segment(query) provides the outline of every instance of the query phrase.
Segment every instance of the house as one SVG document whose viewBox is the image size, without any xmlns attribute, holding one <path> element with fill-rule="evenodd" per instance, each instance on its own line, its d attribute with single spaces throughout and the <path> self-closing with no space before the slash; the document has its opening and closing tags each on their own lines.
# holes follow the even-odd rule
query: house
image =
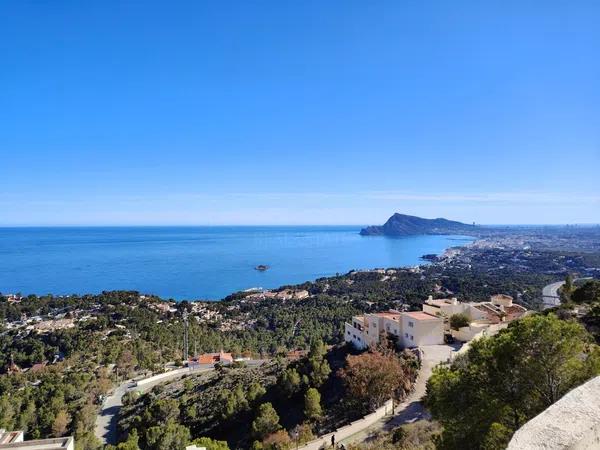
<svg viewBox="0 0 600 450">
<path fill-rule="evenodd" d="M 201 365 L 210 365 L 218 363 L 225 364 L 230 364 L 234 361 L 233 357 L 231 353 L 226 353 L 221 350 L 220 352 L 216 353 L 208 353 L 202 354 L 196 357 L 193 357 L 188 360 L 188 366 L 191 367 Z"/>
<path fill-rule="evenodd" d="M 24 440 L 24 431 L 15 431 L 9 432 L 4 429 L 0 429 L 0 450 L 8 449 L 13 450 L 74 450 L 75 446 L 75 442 L 73 437 L 66 437 L 46 439 L 39 439 L 27 441 Z"/>
<path fill-rule="evenodd" d="M 353 317 L 351 324 L 346 323 L 344 337 L 346 342 L 352 343 L 357 349 L 362 349 L 379 344 L 382 335 L 391 335 L 396 337 L 398 343 L 405 348 L 410 348 L 422 345 L 429 345 L 442 344 L 444 340 L 444 319 L 424 312 L 401 312 L 393 309 L 389 311 Z"/>
<path fill-rule="evenodd" d="M 359 349 L 364 349 L 378 344 L 382 335 L 395 336 L 399 345 L 405 348 L 409 348 L 426 345 L 436 345 L 444 343 L 444 334 L 451 334 L 455 339 L 466 342 L 487 334 L 491 325 L 505 323 L 519 318 L 527 313 L 527 309 L 514 303 L 512 297 L 502 294 L 492 296 L 488 302 L 459 302 L 457 298 L 443 299 L 434 299 L 430 296 L 422 305 L 422 311 L 415 311 L 411 312 L 392 310 L 352 317 L 352 323 L 345 323 L 344 340 Z M 466 315 L 470 324 L 457 330 L 450 329 L 450 318 L 457 314 Z"/>
<path fill-rule="evenodd" d="M 440 318 L 425 312 L 407 312 L 401 314 L 402 326 L 401 345 L 406 348 L 410 348 L 427 345 L 439 345 L 444 343 L 444 321 Z"/>
</svg>

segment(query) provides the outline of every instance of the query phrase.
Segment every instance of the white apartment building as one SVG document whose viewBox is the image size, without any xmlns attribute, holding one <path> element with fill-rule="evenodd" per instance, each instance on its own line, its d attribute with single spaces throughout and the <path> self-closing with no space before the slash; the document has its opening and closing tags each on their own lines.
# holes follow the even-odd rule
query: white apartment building
<svg viewBox="0 0 600 450">
<path fill-rule="evenodd" d="M 444 338 L 444 319 L 422 312 L 401 312 L 394 310 L 389 311 L 353 317 L 351 324 L 345 323 L 345 341 L 353 344 L 356 348 L 361 349 L 376 345 L 380 340 L 380 336 L 384 334 L 397 336 L 399 344 L 406 348 L 410 348 L 425 345 L 443 344 Z"/>
<path fill-rule="evenodd" d="M 358 349 L 364 349 L 380 342 L 380 336 L 384 334 L 397 336 L 399 345 L 405 348 L 411 348 L 426 345 L 435 345 L 444 344 L 444 334 L 450 334 L 456 339 L 462 341 L 468 341 L 487 334 L 490 325 L 513 321 L 528 312 L 523 306 L 513 304 L 512 297 L 505 295 L 493 295 L 488 302 L 459 302 L 456 298 L 446 299 L 434 299 L 430 296 L 422 306 L 422 311 L 412 312 L 403 312 L 392 310 L 384 312 L 368 314 L 353 317 L 352 322 L 345 324 L 344 338 L 346 342 L 351 343 Z M 456 330 L 450 330 L 449 318 L 456 314 L 464 314 L 470 321 L 469 325 Z"/>
</svg>

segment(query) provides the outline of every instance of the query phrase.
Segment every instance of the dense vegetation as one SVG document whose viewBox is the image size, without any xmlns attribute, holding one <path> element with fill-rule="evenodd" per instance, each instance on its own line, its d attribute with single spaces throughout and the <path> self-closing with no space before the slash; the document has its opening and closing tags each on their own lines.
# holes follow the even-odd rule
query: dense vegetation
<svg viewBox="0 0 600 450">
<path fill-rule="evenodd" d="M 443 260 L 416 270 L 398 269 L 383 271 L 357 272 L 325 278 L 287 288 L 308 290 L 310 297 L 301 299 L 252 298 L 250 293 L 236 293 L 216 303 L 165 302 L 158 298 L 128 291 L 104 292 L 98 295 L 48 296 L 29 296 L 11 300 L 0 295 L 0 372 L 7 372 L 13 364 L 29 372 L 0 375 L 0 427 L 25 430 L 28 438 L 75 434 L 78 449 L 92 450 L 99 447 L 93 436 L 94 419 L 103 395 L 124 378 L 163 370 L 166 363 L 182 360 L 183 311 L 189 312 L 190 351 L 199 353 L 223 350 L 239 355 L 273 358 L 295 349 L 308 349 L 313 341 L 340 344 L 344 323 L 354 314 L 404 307 L 417 310 L 429 294 L 438 297 L 456 296 L 463 300 L 483 300 L 494 293 L 506 293 L 532 309 L 539 304 L 541 287 L 572 272 L 576 276 L 586 275 L 587 268 L 599 265 L 600 258 L 594 253 L 550 249 L 542 251 L 521 248 L 465 249 L 459 258 Z M 280 428 L 261 439 L 250 438 L 268 446 L 299 435 L 305 437 L 331 429 L 354 418 L 349 412 L 360 414 L 373 406 L 355 396 L 351 406 L 346 392 L 358 387 L 344 382 L 340 369 L 346 365 L 346 352 L 337 350 L 327 353 L 326 366 L 318 356 L 295 362 L 280 361 L 261 370 L 235 369 L 223 374 L 223 383 L 201 377 L 188 381 L 198 389 L 176 391 L 178 413 L 170 411 L 173 420 L 161 422 L 134 412 L 136 405 L 170 396 L 155 392 L 139 399 L 129 398 L 132 413 L 123 417 L 123 429 L 129 437 L 120 447 L 127 450 L 142 446 L 164 447 L 203 435 L 222 440 L 228 430 L 244 417 L 246 426 L 233 441 L 248 443 L 259 406 L 268 402 L 277 414 Z M 577 318 L 600 340 L 600 311 L 597 282 L 583 285 L 574 285 L 567 300 L 580 304 L 576 314 L 567 307 L 555 311 L 562 319 Z M 36 320 L 73 319 L 73 328 L 39 331 L 34 330 Z M 250 390 L 255 378 L 264 382 L 264 398 Z M 212 400 L 202 394 L 210 388 L 205 382 L 221 393 Z M 159 424 L 169 424 L 167 437 L 154 428 Z M 133 426 L 131 421 L 138 414 L 142 421 Z M 208 405 L 206 409 L 195 406 L 195 401 Z"/>
<path fill-rule="evenodd" d="M 451 365 L 436 368 L 428 383 L 427 404 L 434 418 L 443 425 L 443 430 L 436 447 L 443 449 L 503 449 L 514 432 L 523 424 L 553 403 L 572 388 L 600 373 L 600 350 L 582 326 L 576 322 L 560 320 L 553 314 L 532 316 L 516 321 L 496 336 L 474 341 L 466 355 L 457 358 Z"/>
<path fill-rule="evenodd" d="M 231 448 L 252 448 L 278 449 L 288 443 L 309 441 L 315 435 L 328 432 L 380 406 L 394 393 L 401 399 L 408 391 L 416 374 L 416 361 L 406 354 L 398 355 L 387 349 L 376 350 L 359 355 L 348 354 L 346 348 L 333 348 L 328 353 L 322 343 L 316 342 L 305 358 L 291 362 L 283 358 L 277 358 L 257 368 L 249 368 L 237 365 L 222 368 L 216 373 L 189 376 L 182 381 L 171 382 L 137 398 L 126 398 L 119 426 L 123 435 L 134 435 L 143 449 L 177 449 L 175 444 L 185 437 L 198 436 L 227 441 Z M 162 427 L 165 436 L 157 436 L 157 430 L 161 425 L 173 423 L 170 427 Z"/>
</svg>

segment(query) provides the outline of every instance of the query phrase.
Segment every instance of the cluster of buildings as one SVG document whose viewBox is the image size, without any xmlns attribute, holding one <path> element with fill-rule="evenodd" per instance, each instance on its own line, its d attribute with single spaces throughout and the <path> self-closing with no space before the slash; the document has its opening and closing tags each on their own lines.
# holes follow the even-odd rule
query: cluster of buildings
<svg viewBox="0 0 600 450">
<path fill-rule="evenodd" d="M 310 293 L 306 290 L 302 289 L 282 289 L 284 290 L 276 291 L 264 290 L 257 292 L 255 292 L 245 297 L 245 299 L 250 300 L 254 299 L 255 300 L 273 299 L 280 300 L 302 300 L 310 297 Z"/>
<path fill-rule="evenodd" d="M 512 297 L 500 294 L 492 296 L 488 302 L 459 302 L 456 298 L 444 299 L 434 299 L 430 296 L 422 306 L 422 311 L 410 312 L 402 312 L 397 310 L 354 316 L 351 323 L 345 323 L 344 338 L 346 342 L 351 343 L 358 349 L 364 349 L 378 344 L 382 336 L 392 336 L 401 348 L 411 348 L 429 345 L 436 345 L 443 344 L 447 336 L 465 342 L 487 334 L 490 326 L 509 322 L 519 318 L 527 312 L 526 308 L 513 303 Z M 451 317 L 456 315 L 465 316 L 467 324 L 456 329 L 450 327 Z"/>
<path fill-rule="evenodd" d="M 41 439 L 24 441 L 24 431 L 7 431 L 4 429 L 0 429 L 0 449 L 23 450 L 74 450 L 75 444 L 73 437 L 66 437 L 46 439 Z"/>
</svg>

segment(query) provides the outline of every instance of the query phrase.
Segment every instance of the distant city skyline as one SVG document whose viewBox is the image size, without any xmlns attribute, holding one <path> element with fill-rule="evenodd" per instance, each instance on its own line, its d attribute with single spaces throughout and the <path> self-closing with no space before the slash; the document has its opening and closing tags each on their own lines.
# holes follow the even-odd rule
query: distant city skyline
<svg viewBox="0 0 600 450">
<path fill-rule="evenodd" d="M 226 5 L 189 2 L 108 3 L 13 2 L 0 5 L 0 45 L 3 57 L 0 91 L 0 226 L 101 225 L 225 225 L 382 224 L 393 212 L 487 224 L 535 224 L 600 223 L 600 2 L 432 2 L 428 3 L 336 1 L 328 2 L 236 2 Z"/>
</svg>

